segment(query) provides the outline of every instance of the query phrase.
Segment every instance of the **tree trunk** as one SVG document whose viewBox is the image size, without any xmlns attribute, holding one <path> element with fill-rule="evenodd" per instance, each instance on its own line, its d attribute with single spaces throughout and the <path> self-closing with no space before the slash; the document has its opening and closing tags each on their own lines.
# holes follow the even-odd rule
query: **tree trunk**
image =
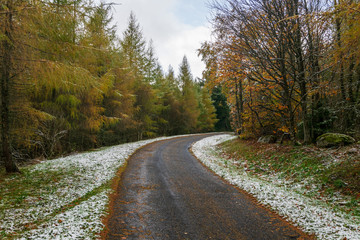
<svg viewBox="0 0 360 240">
<path fill-rule="evenodd" d="M 360 67 L 358 67 L 357 74 L 357 81 L 356 88 L 355 92 L 356 100 L 360 97 L 360 93 L 359 95 L 360 91 Z"/>
<path fill-rule="evenodd" d="M 348 82 L 348 95 L 351 102 L 352 103 L 356 102 L 355 101 L 354 90 L 355 89 L 353 81 L 354 77 L 354 73 L 355 61 L 351 56 L 349 69 Z"/>
<path fill-rule="evenodd" d="M 311 143 L 311 136 L 310 125 L 308 115 L 308 97 L 305 74 L 304 58 L 303 55 L 301 35 L 301 29 L 299 17 L 294 20 L 294 25 L 296 26 L 294 43 L 294 47 L 296 59 L 297 67 L 296 81 L 298 82 L 300 89 L 300 97 L 302 113 L 303 128 L 304 134 L 304 143 L 307 144 Z M 294 13 L 293 11 L 294 16 L 298 16 L 299 14 L 298 10 L 299 6 L 298 0 L 294 0 Z"/>
<path fill-rule="evenodd" d="M 5 38 L 1 42 L 1 46 L 3 53 L 1 72 L 1 126 L 2 154 L 2 158 L 5 164 L 6 172 L 10 173 L 13 172 L 20 172 L 18 168 L 12 158 L 11 149 L 10 151 L 9 130 L 9 87 L 11 75 L 12 67 L 12 55 L 13 47 L 12 34 L 13 28 L 12 15 L 12 11 L 11 0 L 7 4 L 7 10 L 4 25 L 4 32 Z"/>
<path fill-rule="evenodd" d="M 343 60 L 343 56 L 341 48 L 342 47 L 341 40 L 341 18 L 338 16 L 336 16 L 335 24 L 336 26 L 336 38 L 337 46 L 340 52 L 340 61 L 339 59 L 340 67 L 340 73 L 339 77 L 341 94 L 342 99 L 345 103 L 346 99 L 346 94 L 344 82 L 344 71 Z M 335 8 L 338 4 L 337 1 L 334 1 Z"/>
<path fill-rule="evenodd" d="M 311 108 L 311 112 L 307 114 L 308 116 L 308 120 L 310 135 L 311 142 L 315 141 L 314 125 L 314 121 L 315 121 L 314 117 L 315 113 L 318 109 L 318 103 L 320 100 L 320 94 L 318 89 L 320 84 L 319 77 L 320 69 L 319 58 L 320 54 L 318 48 L 319 50 L 319 44 L 316 40 L 316 33 L 312 30 L 311 25 L 311 21 L 306 20 L 306 25 L 308 40 L 308 45 L 309 51 L 308 55 L 309 67 L 310 67 L 309 72 L 310 78 L 309 76 L 308 80 L 312 87 L 316 92 L 311 98 Z M 311 14 L 308 8 L 308 4 L 306 0 L 304 2 L 305 13 L 308 17 Z M 304 141 L 306 138 L 304 135 Z M 306 132 L 304 128 L 304 133 Z"/>
<path fill-rule="evenodd" d="M 243 133 L 243 122 L 242 118 L 243 108 L 243 93 L 241 80 L 239 81 L 238 82 L 236 78 L 235 80 L 236 90 L 235 97 L 236 95 L 236 109 L 238 121 L 237 132 L 239 128 L 240 130 L 240 132 Z"/>
</svg>

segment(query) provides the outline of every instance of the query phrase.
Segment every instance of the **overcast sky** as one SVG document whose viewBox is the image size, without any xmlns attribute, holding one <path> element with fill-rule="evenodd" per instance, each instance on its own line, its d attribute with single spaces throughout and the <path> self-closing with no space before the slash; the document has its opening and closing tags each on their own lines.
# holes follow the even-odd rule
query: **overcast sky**
<svg viewBox="0 0 360 240">
<path fill-rule="evenodd" d="M 204 66 L 197 54 L 196 50 L 200 48 L 202 42 L 210 39 L 210 30 L 208 20 L 209 15 L 208 0 L 115 0 L 114 2 L 118 4 L 115 8 L 113 17 L 116 23 L 119 36 L 122 37 L 122 33 L 127 27 L 129 15 L 133 11 L 142 27 L 143 33 L 147 41 L 152 40 L 159 60 L 164 70 L 167 71 L 170 64 L 178 74 L 178 69 L 184 55 L 188 58 L 192 72 L 194 77 L 201 77 Z"/>
</svg>

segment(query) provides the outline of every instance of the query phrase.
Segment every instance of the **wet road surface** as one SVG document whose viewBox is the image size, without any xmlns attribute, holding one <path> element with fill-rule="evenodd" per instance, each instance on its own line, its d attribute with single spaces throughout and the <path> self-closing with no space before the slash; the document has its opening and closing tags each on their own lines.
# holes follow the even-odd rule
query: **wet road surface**
<svg viewBox="0 0 360 240">
<path fill-rule="evenodd" d="M 107 222 L 107 233 L 104 239 L 196 239 L 232 239 L 236 240 L 255 239 L 263 240 L 268 239 L 310 239 L 307 235 L 256 203 L 252 198 L 233 187 L 227 184 L 204 167 L 189 153 L 188 149 L 192 143 L 209 135 L 198 135 L 179 138 L 153 143 L 137 151 L 129 160 L 128 165 L 117 188 L 117 194 L 112 199 L 110 216 Z"/>
</svg>

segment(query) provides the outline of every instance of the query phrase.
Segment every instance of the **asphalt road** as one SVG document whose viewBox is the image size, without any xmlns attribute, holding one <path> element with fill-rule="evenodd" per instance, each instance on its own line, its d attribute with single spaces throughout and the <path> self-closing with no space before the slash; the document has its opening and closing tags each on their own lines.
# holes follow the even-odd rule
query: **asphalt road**
<svg viewBox="0 0 360 240">
<path fill-rule="evenodd" d="M 129 159 L 128 165 L 117 188 L 118 193 L 112 200 L 110 217 L 107 222 L 107 232 L 105 239 L 189 239 L 197 240 L 206 239 L 236 239 L 241 240 L 249 239 L 253 240 L 278 239 L 310 239 L 307 235 L 283 220 L 272 212 L 257 204 L 251 197 L 226 183 L 203 166 L 188 151 L 191 144 L 206 135 L 179 138 L 153 143 L 139 150 Z"/>
</svg>

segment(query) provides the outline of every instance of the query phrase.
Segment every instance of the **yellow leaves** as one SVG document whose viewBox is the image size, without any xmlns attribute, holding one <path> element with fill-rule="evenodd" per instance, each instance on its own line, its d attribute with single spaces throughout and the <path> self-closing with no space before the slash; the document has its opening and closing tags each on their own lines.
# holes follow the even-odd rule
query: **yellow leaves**
<svg viewBox="0 0 360 240">
<path fill-rule="evenodd" d="M 109 90 L 113 89 L 114 85 L 115 75 L 110 71 L 101 77 L 98 82 L 99 86 L 98 85 L 99 92 L 100 90 L 103 94 L 107 94 L 109 91 Z"/>
<path fill-rule="evenodd" d="M 244 90 L 246 91 L 244 92 L 254 92 L 256 90 L 255 86 L 247 85 L 246 85 Z"/>
<path fill-rule="evenodd" d="M 33 108 L 28 108 L 26 112 L 31 116 L 29 117 L 34 117 L 39 120 L 42 121 L 46 121 L 55 119 L 55 116 L 52 115 L 46 112 Z"/>
<path fill-rule="evenodd" d="M 65 106 L 69 108 L 75 108 L 82 102 L 79 99 L 72 95 L 59 95 L 56 100 L 56 103 L 60 105 Z"/>
<path fill-rule="evenodd" d="M 284 105 L 280 104 L 278 105 L 278 109 L 282 111 L 288 109 L 288 107 Z"/>
<path fill-rule="evenodd" d="M 97 119 L 93 118 L 90 118 L 86 120 L 84 125 L 85 129 L 89 129 L 88 130 L 96 132 L 99 131 L 102 124 L 101 118 Z"/>
<path fill-rule="evenodd" d="M 92 76 L 90 72 L 83 68 L 77 66 L 73 66 L 57 62 L 48 61 L 46 62 L 39 63 L 34 66 L 34 78 L 36 81 L 36 87 L 41 88 L 45 87 L 48 89 L 54 89 L 57 91 L 61 91 L 70 93 L 81 92 L 87 91 L 93 88 L 96 88 L 100 86 L 99 81 L 96 77 Z"/>
<path fill-rule="evenodd" d="M 283 126 L 278 129 L 278 130 L 284 133 L 289 133 L 290 131 L 288 127 L 287 126 Z"/>
</svg>

